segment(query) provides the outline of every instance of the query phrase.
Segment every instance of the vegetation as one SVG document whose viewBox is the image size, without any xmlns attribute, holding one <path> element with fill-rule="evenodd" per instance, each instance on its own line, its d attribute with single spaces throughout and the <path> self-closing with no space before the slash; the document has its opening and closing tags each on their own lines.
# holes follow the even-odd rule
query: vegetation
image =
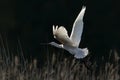
<svg viewBox="0 0 120 80">
<path fill-rule="evenodd" d="M 26 60 L 24 58 L 20 44 L 19 45 L 20 51 L 17 52 L 19 52 L 19 56 L 16 56 L 10 55 L 8 47 L 5 48 L 3 40 L 1 40 L 0 53 L 0 80 L 120 80 L 119 73 L 120 69 L 119 62 L 118 64 L 119 57 L 115 51 L 114 54 L 114 58 L 113 58 L 108 61 L 105 62 L 107 63 L 101 64 L 100 63 L 99 68 L 97 66 L 99 65 L 94 64 L 93 64 L 90 66 L 88 66 L 92 69 L 88 69 L 80 60 L 77 60 L 73 58 L 71 59 L 67 58 L 63 58 L 63 56 L 59 56 L 59 55 L 53 53 L 52 55 L 52 57 L 50 53 L 52 53 L 48 51 L 49 53 L 48 57 L 45 62 L 44 60 L 45 66 L 44 64 L 42 68 L 38 68 L 37 65 L 37 60 L 31 60 L 31 62 L 29 62 Z M 63 53 L 61 50 L 60 53 Z M 112 64 L 111 62 L 112 59 Z"/>
<path fill-rule="evenodd" d="M 37 68 L 37 60 L 34 60 L 30 63 L 29 64 L 27 60 L 22 61 L 19 59 L 21 58 L 16 56 L 11 58 L 7 56 L 6 57 L 4 53 L 4 55 L 0 55 L 0 80 L 118 80 L 120 79 L 119 74 L 119 68 L 118 61 L 115 61 L 116 64 L 113 64 L 109 62 L 105 63 L 105 65 L 100 67 L 101 68 L 97 69 L 96 66 L 92 66 L 92 70 L 87 69 L 83 63 L 82 63 L 78 60 L 72 59 L 74 60 L 70 60 L 66 58 L 63 60 L 58 60 L 58 58 L 54 53 L 51 60 L 46 60 L 46 65 L 43 66 L 43 68 Z"/>
</svg>

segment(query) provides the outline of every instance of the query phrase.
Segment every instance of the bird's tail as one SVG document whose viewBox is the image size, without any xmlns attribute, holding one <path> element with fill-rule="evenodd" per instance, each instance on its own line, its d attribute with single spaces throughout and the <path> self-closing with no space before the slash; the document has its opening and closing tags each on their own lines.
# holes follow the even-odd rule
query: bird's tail
<svg viewBox="0 0 120 80">
<path fill-rule="evenodd" d="M 84 53 L 85 56 L 87 56 L 89 51 L 88 48 L 84 48 L 82 49 L 81 49 Z"/>
<path fill-rule="evenodd" d="M 80 49 L 80 47 L 78 52 L 77 50 L 77 53 L 73 56 L 77 59 L 81 59 L 84 58 L 88 55 L 88 49 L 86 48 Z"/>
</svg>

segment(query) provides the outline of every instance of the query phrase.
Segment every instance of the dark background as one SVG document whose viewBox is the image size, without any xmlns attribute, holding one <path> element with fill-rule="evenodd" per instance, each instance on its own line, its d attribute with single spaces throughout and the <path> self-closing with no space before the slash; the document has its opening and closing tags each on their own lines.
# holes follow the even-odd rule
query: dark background
<svg viewBox="0 0 120 80">
<path fill-rule="evenodd" d="M 84 29 L 82 39 L 80 46 L 81 47 L 88 47 L 89 50 L 93 57 L 93 59 L 95 58 L 97 59 L 102 57 L 100 56 L 107 56 L 109 53 L 111 49 L 117 49 L 117 51 L 119 51 L 120 45 L 120 21 L 120 9 L 119 0 L 0 0 L 0 32 L 1 42 L 0 44 L 2 49 L 3 45 L 2 43 L 4 43 L 5 48 L 9 47 L 8 51 L 15 54 L 18 53 L 18 49 L 21 47 L 23 52 L 25 56 L 28 55 L 33 57 L 34 58 L 43 58 L 43 56 L 47 51 L 45 46 L 40 45 L 40 43 L 46 43 L 54 40 L 52 34 L 52 25 L 60 25 L 65 26 L 68 31 L 69 35 L 70 34 L 74 20 L 75 20 L 82 7 L 83 4 L 87 7 L 86 12 L 84 18 Z"/>
</svg>

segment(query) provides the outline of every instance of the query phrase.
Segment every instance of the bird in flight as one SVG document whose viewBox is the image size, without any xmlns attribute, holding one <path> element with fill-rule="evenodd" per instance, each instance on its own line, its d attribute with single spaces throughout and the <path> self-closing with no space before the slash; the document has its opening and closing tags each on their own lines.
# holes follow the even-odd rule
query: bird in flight
<svg viewBox="0 0 120 80">
<path fill-rule="evenodd" d="M 56 43 L 54 42 L 50 42 L 49 44 L 56 47 L 61 48 L 66 50 L 73 55 L 75 55 L 73 56 L 77 59 L 81 59 L 87 56 L 88 54 L 88 49 L 86 48 L 82 48 L 84 49 L 79 48 L 79 45 L 80 43 L 83 30 L 83 19 L 86 8 L 85 6 L 83 7 L 82 8 L 82 9 L 78 15 L 75 21 L 74 20 L 72 31 L 70 37 L 69 37 L 66 29 L 64 28 L 66 27 L 60 26 L 61 27 L 55 26 L 53 24 L 53 34 L 54 38 L 60 42 L 61 44 Z"/>
</svg>

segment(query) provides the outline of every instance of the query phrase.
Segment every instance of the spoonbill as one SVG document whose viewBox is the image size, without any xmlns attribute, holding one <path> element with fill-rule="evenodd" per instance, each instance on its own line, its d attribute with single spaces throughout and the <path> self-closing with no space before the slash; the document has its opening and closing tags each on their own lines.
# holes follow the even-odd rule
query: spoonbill
<svg viewBox="0 0 120 80">
<path fill-rule="evenodd" d="M 81 59 L 87 56 L 88 54 L 88 49 L 86 48 L 82 48 L 84 49 L 79 48 L 79 45 L 80 43 L 83 30 L 83 19 L 86 8 L 85 6 L 83 7 L 82 8 L 82 9 L 78 15 L 75 21 L 74 20 L 72 31 L 70 37 L 68 35 L 66 28 L 63 26 L 59 26 L 61 27 L 55 26 L 53 24 L 53 34 L 54 38 L 60 42 L 62 44 L 59 44 L 55 42 L 50 42 L 49 44 L 56 47 L 61 48 L 65 50 L 66 50 L 73 55 L 75 55 L 73 56 L 77 59 Z"/>
</svg>

